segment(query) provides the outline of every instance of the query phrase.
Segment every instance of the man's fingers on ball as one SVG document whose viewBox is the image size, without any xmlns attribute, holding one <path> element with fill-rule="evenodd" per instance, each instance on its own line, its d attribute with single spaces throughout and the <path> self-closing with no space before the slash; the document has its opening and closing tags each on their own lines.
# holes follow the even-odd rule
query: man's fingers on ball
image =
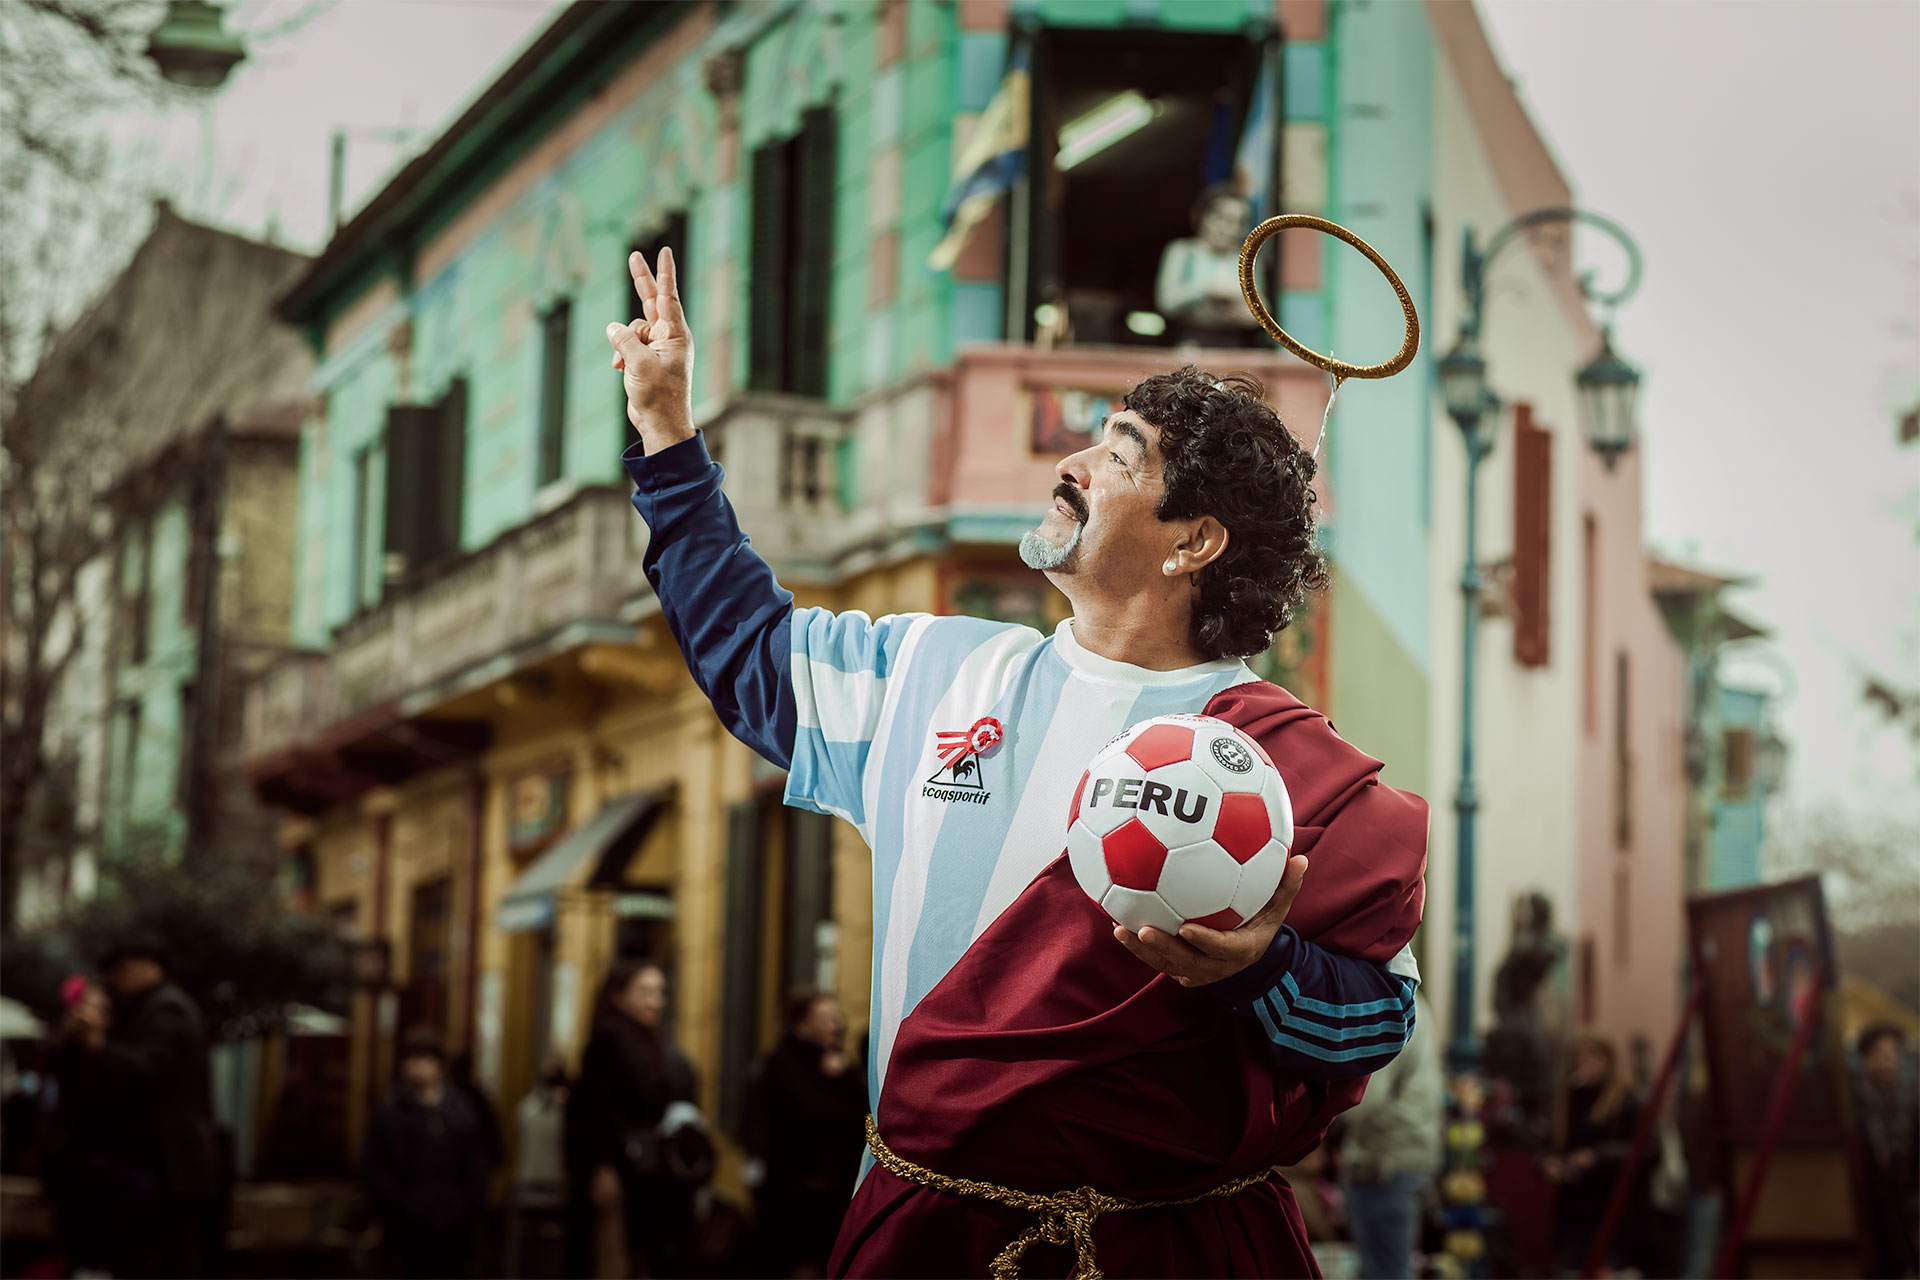
<svg viewBox="0 0 1920 1280">
<path fill-rule="evenodd" d="M 1204 954 L 1182 938 L 1149 926 L 1141 930 L 1140 937 L 1142 944 L 1151 948 L 1158 955 L 1162 957 L 1170 968 L 1188 968 L 1205 960 Z"/>
<path fill-rule="evenodd" d="M 1144 946 L 1136 936 L 1122 926 L 1115 925 L 1113 936 L 1137 958 L 1155 968 L 1161 968 L 1160 960 L 1151 950 Z"/>
<path fill-rule="evenodd" d="M 1198 950 L 1210 956 L 1218 956 L 1224 951 L 1231 949 L 1233 940 L 1228 933 L 1190 922 L 1180 927 L 1179 938 Z"/>
<path fill-rule="evenodd" d="M 1290 903 L 1300 892 L 1310 863 L 1304 855 L 1295 855 L 1289 858 L 1278 892 L 1285 895 L 1285 900 Z"/>
</svg>

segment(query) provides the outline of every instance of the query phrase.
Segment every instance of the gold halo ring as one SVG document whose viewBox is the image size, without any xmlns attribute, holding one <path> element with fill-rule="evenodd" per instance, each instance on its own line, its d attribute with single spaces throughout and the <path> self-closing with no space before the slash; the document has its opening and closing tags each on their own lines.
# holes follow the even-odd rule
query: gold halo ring
<svg viewBox="0 0 1920 1280">
<path fill-rule="evenodd" d="M 1305 214 L 1282 214 L 1263 221 L 1247 237 L 1239 256 L 1239 279 L 1245 301 L 1262 329 L 1288 351 L 1339 379 L 1354 378 L 1371 379 L 1388 377 L 1407 368 L 1419 348 L 1420 326 L 1415 306 L 1404 284 L 1380 254 L 1353 232 L 1327 219 Z M 1291 226 L 1321 231 L 1340 239 L 1368 258 L 1384 275 L 1399 299 L 1406 319 L 1405 339 L 1397 355 L 1382 363 L 1358 366 L 1312 351 L 1284 331 L 1263 305 L 1254 283 L 1253 268 L 1258 251 L 1267 239 Z"/>
</svg>

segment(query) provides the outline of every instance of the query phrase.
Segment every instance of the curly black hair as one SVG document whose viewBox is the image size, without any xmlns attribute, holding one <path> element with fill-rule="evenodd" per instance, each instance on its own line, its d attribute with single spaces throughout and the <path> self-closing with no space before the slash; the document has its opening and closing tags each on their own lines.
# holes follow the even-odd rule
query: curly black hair
<svg viewBox="0 0 1920 1280">
<path fill-rule="evenodd" d="M 1311 593 L 1324 591 L 1329 583 L 1327 564 L 1316 539 L 1314 479 L 1318 466 L 1265 401 L 1262 385 L 1244 374 L 1218 379 L 1191 366 L 1142 380 L 1124 398 L 1125 407 L 1158 429 L 1165 490 L 1155 512 L 1162 521 L 1210 515 L 1228 530 L 1228 544 L 1222 555 L 1197 573 L 1198 598 L 1190 625 L 1194 647 L 1210 658 L 1251 656 L 1265 651 Z"/>
</svg>

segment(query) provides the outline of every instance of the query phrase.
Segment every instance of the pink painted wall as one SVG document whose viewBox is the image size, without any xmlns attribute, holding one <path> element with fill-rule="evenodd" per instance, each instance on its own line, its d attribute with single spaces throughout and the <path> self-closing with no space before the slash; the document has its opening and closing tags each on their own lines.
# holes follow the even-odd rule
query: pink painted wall
<svg viewBox="0 0 1920 1280">
<path fill-rule="evenodd" d="M 1038 351 L 1026 346 L 989 344 L 966 347 L 952 368 L 952 408 L 946 422 L 936 428 L 927 501 L 934 506 L 1042 508 L 1053 485 L 1058 454 L 1034 454 L 1029 448 L 1029 392 L 1034 388 L 1064 388 L 1119 395 L 1143 378 L 1190 362 L 1213 373 L 1245 372 L 1257 377 L 1293 434 L 1311 447 L 1326 400 L 1326 381 L 1321 374 L 1279 350 L 1200 351 L 1189 356 L 1162 349 L 1098 347 Z M 1330 486 L 1317 486 L 1324 497 Z"/>
<path fill-rule="evenodd" d="M 1612 1034 L 1624 1055 L 1635 1035 L 1646 1037 L 1657 1062 L 1680 1007 L 1683 912 L 1684 773 L 1683 768 L 1684 658 L 1652 603 L 1642 542 L 1640 453 L 1625 453 L 1611 474 L 1590 451 L 1581 460 L 1582 515 L 1594 521 L 1593 609 L 1581 622 L 1588 632 L 1579 636 L 1582 684 L 1579 927 L 1593 965 L 1591 1024 Z M 1620 658 L 1628 659 L 1625 702 L 1631 829 L 1624 846 L 1617 837 L 1616 806 Z"/>
</svg>

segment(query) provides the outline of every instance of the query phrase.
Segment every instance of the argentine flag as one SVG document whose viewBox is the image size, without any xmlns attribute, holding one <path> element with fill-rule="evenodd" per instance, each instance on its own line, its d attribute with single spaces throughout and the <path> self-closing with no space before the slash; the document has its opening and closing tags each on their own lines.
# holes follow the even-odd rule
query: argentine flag
<svg viewBox="0 0 1920 1280">
<path fill-rule="evenodd" d="M 960 254 L 973 227 L 987 215 L 996 201 L 1024 174 L 1029 137 L 1030 93 L 1029 50 L 1023 46 L 1018 50 L 997 92 L 984 110 L 969 141 L 956 158 L 950 187 L 943 210 L 947 232 L 927 257 L 929 270 L 948 270 Z"/>
<path fill-rule="evenodd" d="M 1274 191 L 1273 159 L 1275 149 L 1276 85 L 1273 58 L 1263 58 L 1262 67 L 1239 139 L 1233 166 L 1233 184 L 1250 202 L 1252 220 L 1257 223 L 1271 214 Z"/>
</svg>

